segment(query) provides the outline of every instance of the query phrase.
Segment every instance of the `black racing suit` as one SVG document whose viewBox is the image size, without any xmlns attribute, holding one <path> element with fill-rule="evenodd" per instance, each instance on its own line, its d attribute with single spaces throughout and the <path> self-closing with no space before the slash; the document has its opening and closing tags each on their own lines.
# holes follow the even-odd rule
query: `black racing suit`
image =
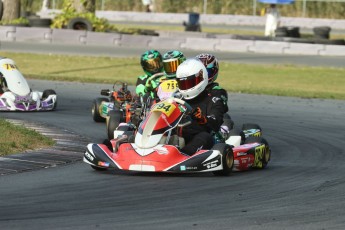
<svg viewBox="0 0 345 230">
<path fill-rule="evenodd" d="M 212 95 L 213 96 L 221 98 L 224 104 L 224 114 L 228 112 L 229 110 L 227 105 L 228 101 L 228 96 L 227 91 L 220 87 L 218 83 L 214 82 L 213 82 L 206 87 L 206 91 Z"/>
<path fill-rule="evenodd" d="M 199 95 L 195 98 L 190 100 L 185 100 L 195 111 L 199 106 L 202 119 L 199 115 L 199 119 L 192 114 L 192 124 L 182 128 L 182 135 L 185 140 L 186 144 L 181 150 L 184 153 L 188 155 L 192 155 L 201 149 L 211 149 L 214 143 L 213 138 L 211 134 L 212 131 L 218 132 L 223 122 L 223 114 L 226 109 L 223 102 L 221 98 L 216 96 L 213 96 L 205 90 L 204 92 Z"/>
</svg>

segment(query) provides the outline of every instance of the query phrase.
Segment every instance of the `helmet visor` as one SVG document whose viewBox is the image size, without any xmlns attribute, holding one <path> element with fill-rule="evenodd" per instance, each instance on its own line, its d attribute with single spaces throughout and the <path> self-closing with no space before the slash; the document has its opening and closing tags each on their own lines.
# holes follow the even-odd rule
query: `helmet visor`
<svg viewBox="0 0 345 230">
<path fill-rule="evenodd" d="M 160 72 L 160 71 L 162 67 L 162 65 L 160 60 L 157 56 L 156 58 L 147 60 L 144 62 L 143 63 L 143 68 L 147 71 L 151 73 L 156 73 Z"/>
<path fill-rule="evenodd" d="M 180 63 L 181 63 L 179 59 L 169 59 L 171 60 L 163 61 L 164 70 L 167 75 L 172 75 L 176 74 L 177 67 L 178 67 Z"/>
<path fill-rule="evenodd" d="M 179 78 L 176 79 L 178 83 L 178 86 L 180 90 L 186 90 L 190 89 L 194 87 L 204 80 L 203 74 L 203 70 L 200 70 L 198 73 L 191 75 L 187 77 Z"/>
</svg>

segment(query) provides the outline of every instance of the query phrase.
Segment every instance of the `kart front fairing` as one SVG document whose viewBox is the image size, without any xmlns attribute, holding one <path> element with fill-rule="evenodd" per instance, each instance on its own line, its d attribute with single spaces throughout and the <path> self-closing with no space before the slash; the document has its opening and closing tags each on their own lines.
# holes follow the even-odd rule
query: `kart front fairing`
<svg viewBox="0 0 345 230">
<path fill-rule="evenodd" d="M 29 86 L 26 80 L 22 74 L 19 71 L 13 60 L 5 58 L 4 59 L 0 59 L 0 71 L 6 81 L 8 90 L 12 92 L 14 94 L 22 97 L 27 96 L 30 92 L 31 91 Z"/>
<path fill-rule="evenodd" d="M 56 95 L 50 95 L 42 101 L 42 92 L 32 91 L 28 83 L 24 77 L 18 69 L 13 60 L 6 58 L 0 58 L 0 73 L 4 79 L 3 81 L 4 93 L 0 95 L 0 111 L 26 111 L 49 110 L 53 110 L 56 105 Z"/>
<path fill-rule="evenodd" d="M 154 105 L 150 112 L 144 120 L 140 125 L 137 133 L 135 139 L 135 144 L 140 148 L 151 148 L 158 145 L 159 143 L 163 144 L 162 141 L 169 131 L 175 128 L 180 122 L 184 114 L 188 110 L 185 106 L 175 102 L 173 98 L 169 98 Z"/>
</svg>

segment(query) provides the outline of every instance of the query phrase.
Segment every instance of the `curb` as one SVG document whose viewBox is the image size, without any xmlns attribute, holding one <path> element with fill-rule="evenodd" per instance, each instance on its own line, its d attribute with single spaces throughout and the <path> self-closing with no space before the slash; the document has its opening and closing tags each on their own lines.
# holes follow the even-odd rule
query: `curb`
<svg viewBox="0 0 345 230">
<path fill-rule="evenodd" d="M 64 165 L 82 161 L 82 156 L 86 146 L 89 142 L 88 139 L 68 131 L 52 127 L 39 123 L 12 119 L 6 119 L 6 121 L 16 125 L 20 125 L 34 130 L 44 135 L 49 137 L 56 141 L 56 143 L 53 147 L 41 149 L 25 151 L 25 152 L 0 157 L 0 176 L 47 168 L 56 167 L 59 165 Z"/>
</svg>

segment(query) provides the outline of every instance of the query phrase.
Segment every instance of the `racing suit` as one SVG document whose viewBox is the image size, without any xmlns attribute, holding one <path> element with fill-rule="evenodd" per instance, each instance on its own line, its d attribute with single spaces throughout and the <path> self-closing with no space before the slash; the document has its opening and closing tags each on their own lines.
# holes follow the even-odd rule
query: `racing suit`
<svg viewBox="0 0 345 230">
<path fill-rule="evenodd" d="M 188 155 L 192 155 L 201 149 L 211 149 L 214 143 L 213 138 L 211 134 L 212 131 L 216 132 L 220 130 L 220 126 L 222 125 L 224 112 L 227 108 L 220 97 L 212 95 L 206 90 L 195 98 L 186 101 L 193 109 L 191 113 L 192 120 L 192 124 L 181 128 L 182 136 L 185 140 L 186 145 L 180 150 L 184 153 Z"/>
<path fill-rule="evenodd" d="M 227 105 L 228 101 L 228 95 L 226 91 L 221 87 L 220 87 L 218 83 L 214 82 L 213 82 L 206 87 L 206 91 L 212 95 L 213 96 L 215 96 L 221 98 L 224 104 L 224 114 L 228 112 L 228 110 L 229 110 Z"/>
</svg>

